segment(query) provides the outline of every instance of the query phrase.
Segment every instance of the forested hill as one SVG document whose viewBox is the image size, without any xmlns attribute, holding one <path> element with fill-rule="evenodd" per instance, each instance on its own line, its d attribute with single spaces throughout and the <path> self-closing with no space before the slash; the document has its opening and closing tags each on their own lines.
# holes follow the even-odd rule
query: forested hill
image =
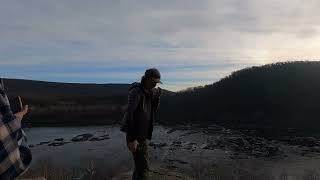
<svg viewBox="0 0 320 180">
<path fill-rule="evenodd" d="M 24 104 L 29 104 L 30 110 L 26 119 L 25 122 L 34 125 L 47 125 L 51 126 L 62 125 L 73 125 L 71 126 L 82 125 L 111 124 L 118 121 L 122 118 L 125 107 L 127 103 L 129 84 L 90 84 L 68 83 L 47 82 L 41 81 L 10 79 L 4 79 L 5 88 L 10 99 L 14 111 L 17 111 L 17 101 L 14 97 L 21 96 Z M 163 92 L 164 97 L 175 93 L 164 89 Z"/>
<path fill-rule="evenodd" d="M 165 123 L 170 123 L 179 121 L 185 123 L 211 123 L 216 122 L 236 127 L 264 127 L 305 128 L 310 129 L 319 127 L 320 123 L 320 62 L 287 62 L 285 63 L 278 63 L 255 67 L 248 68 L 237 71 L 215 83 L 187 91 L 177 93 L 166 105 L 167 107 L 162 106 L 160 119 Z"/>
<path fill-rule="evenodd" d="M 160 108 L 155 119 L 165 124 L 199 124 L 218 123 L 232 127 L 300 128 L 308 130 L 315 129 L 320 125 L 320 62 L 288 62 L 271 64 L 257 67 L 251 67 L 235 72 L 215 83 L 175 93 L 168 91 L 164 91 L 164 95 L 161 100 Z M 11 98 L 18 95 L 22 96 L 25 103 L 29 104 L 31 108 L 26 122 L 42 125 L 72 125 L 105 124 L 114 123 L 122 118 L 127 101 L 128 84 L 74 84 L 5 79 L 6 87 Z"/>
<path fill-rule="evenodd" d="M 69 83 L 48 82 L 42 81 L 27 80 L 17 79 L 4 79 L 5 84 L 7 92 L 12 95 L 19 95 L 17 94 L 30 95 L 35 96 L 35 94 L 48 96 L 49 95 L 88 95 L 92 94 L 96 95 L 107 94 L 122 94 L 127 93 L 128 88 L 130 84 L 91 84 Z"/>
</svg>

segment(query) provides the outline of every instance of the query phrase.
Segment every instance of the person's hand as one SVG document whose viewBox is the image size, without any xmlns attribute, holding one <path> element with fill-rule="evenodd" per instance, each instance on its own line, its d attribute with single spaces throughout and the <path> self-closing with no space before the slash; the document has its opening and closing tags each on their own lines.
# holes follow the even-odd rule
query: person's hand
<svg viewBox="0 0 320 180">
<path fill-rule="evenodd" d="M 23 118 L 28 112 L 28 105 L 25 105 L 21 111 L 16 113 L 15 114 L 16 118 L 21 121 Z"/>
<path fill-rule="evenodd" d="M 162 94 L 162 90 L 159 86 L 156 90 L 155 94 L 155 98 L 160 98 L 160 97 Z"/>
<path fill-rule="evenodd" d="M 162 90 L 159 86 L 158 88 L 158 94 L 159 92 L 158 96 L 159 98 L 162 94 Z"/>
<path fill-rule="evenodd" d="M 128 146 L 129 150 L 133 153 L 135 153 L 137 148 L 139 144 L 137 140 L 133 140 L 135 141 L 129 142 Z"/>
</svg>

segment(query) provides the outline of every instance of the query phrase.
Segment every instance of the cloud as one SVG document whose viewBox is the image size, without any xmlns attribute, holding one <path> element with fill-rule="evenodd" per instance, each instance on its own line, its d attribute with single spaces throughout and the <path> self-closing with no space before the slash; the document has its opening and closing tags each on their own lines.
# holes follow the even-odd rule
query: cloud
<svg viewBox="0 0 320 180">
<path fill-rule="evenodd" d="M 69 81 L 79 81 L 83 78 L 89 81 L 100 81 L 101 72 L 95 72 L 97 67 L 121 70 L 124 74 L 125 68 L 135 68 L 134 75 L 138 74 L 147 67 L 154 66 L 165 69 L 169 67 L 176 68 L 166 74 L 169 82 L 176 83 L 174 79 L 185 77 L 186 72 L 181 66 L 207 66 L 211 68 L 200 72 L 200 68 L 192 68 L 188 70 L 194 79 L 211 77 L 214 81 L 227 73 L 224 72 L 242 67 L 295 59 L 299 60 L 304 59 L 315 60 L 319 59 L 318 52 L 320 48 L 319 23 L 318 18 L 320 14 L 318 10 L 320 3 L 316 0 L 305 1 L 301 0 L 227 0 L 223 1 L 217 0 L 164 0 L 160 1 L 146 0 L 133 1 L 129 0 L 94 0 L 90 1 L 80 0 L 52 0 L 42 1 L 38 0 L 22 1 L 15 0 L 9 1 L 0 0 L 0 66 L 7 68 L 2 74 L 17 77 L 26 76 L 21 72 L 21 68 L 29 72 L 28 77 L 36 79 L 40 76 L 52 80 L 60 80 L 64 78 Z M 231 68 L 220 67 L 220 71 L 215 68 L 225 64 L 230 64 Z M 190 85 L 185 80 L 185 85 L 180 85 L 186 87 Z M 110 71 L 116 76 L 117 72 Z M 86 77 L 80 75 L 84 73 Z"/>
</svg>

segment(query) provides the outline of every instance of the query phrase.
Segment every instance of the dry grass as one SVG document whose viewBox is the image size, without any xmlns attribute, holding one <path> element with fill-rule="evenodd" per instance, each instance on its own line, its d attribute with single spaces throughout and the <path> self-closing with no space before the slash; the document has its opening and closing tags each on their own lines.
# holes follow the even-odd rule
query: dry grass
<svg viewBox="0 0 320 180">
<path fill-rule="evenodd" d="M 46 160 L 47 161 L 42 161 L 38 163 L 38 167 L 33 169 L 29 169 L 21 178 L 45 177 L 48 180 L 107 180 L 111 179 L 121 173 L 118 169 L 119 168 L 110 168 L 104 169 L 105 166 L 98 162 L 91 161 L 85 168 L 72 168 L 68 169 L 68 168 L 54 166 L 50 161 Z"/>
<path fill-rule="evenodd" d="M 199 158 L 198 161 L 192 163 L 191 166 L 192 170 L 188 174 L 191 178 L 183 178 L 187 176 L 180 175 L 178 176 L 172 175 L 168 175 L 168 173 L 150 173 L 151 180 L 178 180 L 183 179 L 206 180 L 320 180 L 320 172 L 314 169 L 304 170 L 303 174 L 299 176 L 290 176 L 285 169 L 279 175 L 275 176 L 270 172 L 264 170 L 259 166 L 250 168 L 240 162 L 236 162 L 230 166 L 226 166 L 218 163 L 205 163 L 203 159 Z M 112 180 L 116 179 L 129 180 L 131 179 L 130 174 L 123 174 L 123 169 L 114 167 L 112 168 L 105 168 L 101 163 L 92 161 L 84 168 L 69 168 L 71 169 L 53 166 L 50 161 L 40 161 L 37 169 L 30 169 L 20 178 L 44 177 L 48 180 Z M 260 169 L 260 171 L 255 171 L 255 168 Z"/>
</svg>

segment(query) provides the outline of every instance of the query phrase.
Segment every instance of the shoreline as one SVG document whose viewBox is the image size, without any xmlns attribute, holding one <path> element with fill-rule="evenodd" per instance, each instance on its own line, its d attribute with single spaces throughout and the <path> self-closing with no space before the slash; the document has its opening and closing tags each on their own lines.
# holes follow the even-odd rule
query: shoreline
<svg viewBox="0 0 320 180">
<path fill-rule="evenodd" d="M 188 172 L 199 171 L 205 174 L 211 171 L 210 169 L 225 171 L 229 169 L 241 168 L 249 174 L 255 175 L 254 168 L 257 167 L 267 170 L 278 175 L 282 173 L 278 167 L 288 167 L 287 171 L 289 174 L 295 172 L 303 173 L 303 167 L 311 169 L 313 163 L 320 163 L 320 148 L 319 139 L 295 139 L 288 141 L 279 141 L 262 138 L 218 126 L 210 126 L 206 128 L 196 128 L 184 127 L 173 128 L 161 126 L 156 126 L 153 140 L 149 141 L 150 161 L 153 167 L 175 171 L 190 175 Z M 51 128 L 39 128 L 33 129 L 39 133 L 50 132 L 52 137 L 43 138 L 48 141 L 33 141 L 39 144 L 31 150 L 38 155 L 37 160 L 47 158 L 49 154 L 55 154 L 53 161 L 59 162 L 63 162 L 67 160 L 71 162 L 84 162 L 80 164 L 65 164 L 65 168 L 72 168 L 73 165 L 80 166 L 85 162 L 96 161 L 102 163 L 108 163 L 102 167 L 117 167 L 127 169 L 133 168 L 132 159 L 124 141 L 124 134 L 116 128 L 108 126 L 97 126 L 93 127 Z M 59 163 L 51 162 L 58 166 Z M 123 164 L 128 164 L 124 168 Z M 58 144 L 61 142 L 69 142 L 65 143 Z M 66 133 L 64 136 L 60 133 Z M 72 141 L 75 137 L 76 141 Z"/>
</svg>

